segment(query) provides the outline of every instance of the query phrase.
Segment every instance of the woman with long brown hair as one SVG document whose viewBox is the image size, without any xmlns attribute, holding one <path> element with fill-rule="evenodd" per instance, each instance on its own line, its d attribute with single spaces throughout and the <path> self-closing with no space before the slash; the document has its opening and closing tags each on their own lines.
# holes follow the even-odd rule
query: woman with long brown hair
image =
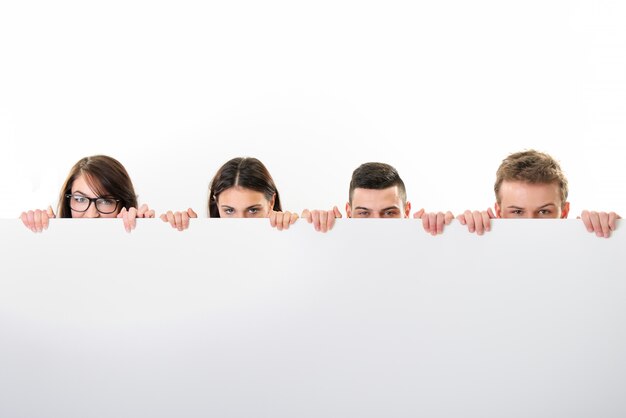
<svg viewBox="0 0 626 418">
<path fill-rule="evenodd" d="M 154 218 L 154 211 L 149 209 L 145 204 L 138 208 L 137 198 L 130 178 L 124 166 L 114 158 L 103 155 L 96 155 L 81 159 L 73 166 L 60 191 L 57 209 L 59 218 L 122 218 L 125 229 L 129 232 L 136 227 L 136 218 Z M 40 232 L 48 228 L 50 218 L 57 218 L 51 206 L 46 210 L 30 210 L 21 214 L 21 218 L 26 227 L 35 232 Z"/>
<path fill-rule="evenodd" d="M 211 181 L 209 188 L 208 208 L 208 215 L 212 218 L 269 218 L 271 226 L 280 230 L 286 229 L 298 219 L 298 214 L 289 212 L 283 212 L 279 192 L 270 173 L 259 159 L 247 157 L 238 157 L 228 161 L 219 169 Z M 183 212 L 174 212 L 170 211 L 160 216 L 163 221 L 168 222 L 175 228 L 182 230 L 189 228 L 189 218 L 197 218 L 197 215 L 191 208 Z"/>
</svg>

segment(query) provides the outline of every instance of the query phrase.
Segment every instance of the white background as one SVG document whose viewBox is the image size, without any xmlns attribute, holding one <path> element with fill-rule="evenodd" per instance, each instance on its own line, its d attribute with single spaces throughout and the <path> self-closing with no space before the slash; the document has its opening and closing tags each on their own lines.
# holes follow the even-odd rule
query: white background
<svg viewBox="0 0 626 418">
<path fill-rule="evenodd" d="M 334 1 L 142 2 L 125 0 L 104 2 L 1 2 L 0 15 L 0 217 L 16 218 L 22 210 L 55 205 L 60 187 L 71 166 L 82 156 L 104 153 L 116 157 L 128 168 L 141 200 L 159 211 L 192 207 L 204 214 L 208 181 L 223 162 L 235 156 L 255 156 L 264 161 L 275 178 L 287 210 L 345 204 L 351 171 L 364 161 L 385 161 L 397 167 L 406 183 L 414 209 L 458 211 L 492 205 L 495 170 L 507 153 L 533 147 L 559 158 L 570 181 L 573 216 L 588 207 L 626 213 L 624 161 L 626 121 L 626 3 L 618 0 L 504 2 L 500 1 Z"/>
</svg>

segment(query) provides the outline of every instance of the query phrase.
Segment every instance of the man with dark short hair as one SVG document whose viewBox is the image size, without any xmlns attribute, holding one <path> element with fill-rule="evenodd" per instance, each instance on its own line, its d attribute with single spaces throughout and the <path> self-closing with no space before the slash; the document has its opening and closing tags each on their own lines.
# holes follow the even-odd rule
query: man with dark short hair
<svg viewBox="0 0 626 418">
<path fill-rule="evenodd" d="M 407 198 L 405 186 L 396 169 L 388 164 L 376 162 L 371 162 L 363 164 L 354 170 L 350 184 L 349 193 L 349 199 L 346 205 L 346 214 L 348 218 L 408 218 L 411 210 L 411 205 Z M 421 219 L 425 231 L 433 235 L 441 234 L 445 225 L 449 224 L 454 217 L 451 212 L 425 213 L 423 208 L 412 216 L 417 219 Z M 313 223 L 314 227 L 317 231 L 324 232 L 332 229 L 336 218 L 343 217 L 336 206 L 332 210 L 326 211 L 315 210 L 311 211 L 307 209 L 301 214 L 309 223 Z"/>
</svg>

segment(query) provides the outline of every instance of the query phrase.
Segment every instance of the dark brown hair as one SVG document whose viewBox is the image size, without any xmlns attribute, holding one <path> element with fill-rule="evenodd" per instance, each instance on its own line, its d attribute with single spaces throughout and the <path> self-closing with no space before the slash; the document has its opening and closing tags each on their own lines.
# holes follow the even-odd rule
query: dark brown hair
<svg viewBox="0 0 626 418">
<path fill-rule="evenodd" d="M 209 217 L 214 218 L 219 218 L 220 216 L 217 202 L 220 194 L 229 188 L 237 186 L 263 193 L 265 197 L 268 201 L 275 197 L 273 210 L 282 212 L 279 194 L 273 179 L 269 172 L 259 159 L 247 157 L 238 157 L 230 160 L 223 165 L 217 172 L 211 181 L 209 188 L 209 196 L 208 205 Z"/>
<path fill-rule="evenodd" d="M 369 162 L 361 165 L 353 172 L 349 190 L 349 203 L 352 204 L 353 193 L 356 188 L 371 189 L 380 190 L 395 186 L 398 186 L 398 192 L 403 203 L 406 203 L 406 188 L 396 169 L 389 164 L 374 162 Z"/>
<path fill-rule="evenodd" d="M 534 184 L 550 184 L 554 183 L 558 184 L 560 190 L 561 204 L 563 207 L 567 201 L 568 191 L 568 182 L 560 166 L 556 160 L 549 155 L 535 150 L 529 150 L 511 154 L 503 160 L 497 171 L 497 177 L 494 186 L 494 190 L 497 202 L 500 203 L 501 199 L 499 195 L 499 191 L 503 181 L 519 181 Z"/>
<path fill-rule="evenodd" d="M 78 161 L 72 168 L 61 190 L 59 198 L 58 209 L 60 218 L 72 218 L 69 202 L 65 195 L 70 194 L 73 183 L 80 175 L 84 175 L 86 181 L 91 189 L 100 197 L 112 197 L 120 200 L 119 205 L 127 209 L 133 207 L 137 207 L 137 199 L 133 185 L 127 172 L 123 165 L 118 161 L 111 157 L 103 155 L 97 155 L 84 158 Z"/>
</svg>

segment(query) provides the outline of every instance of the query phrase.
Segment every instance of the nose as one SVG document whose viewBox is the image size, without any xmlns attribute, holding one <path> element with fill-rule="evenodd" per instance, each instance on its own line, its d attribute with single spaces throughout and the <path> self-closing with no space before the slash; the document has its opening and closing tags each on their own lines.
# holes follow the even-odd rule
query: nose
<svg viewBox="0 0 626 418">
<path fill-rule="evenodd" d="M 85 213 L 83 217 L 88 218 L 98 218 L 100 217 L 100 213 L 97 211 L 96 207 L 95 202 L 92 202 L 88 209 Z"/>
</svg>

